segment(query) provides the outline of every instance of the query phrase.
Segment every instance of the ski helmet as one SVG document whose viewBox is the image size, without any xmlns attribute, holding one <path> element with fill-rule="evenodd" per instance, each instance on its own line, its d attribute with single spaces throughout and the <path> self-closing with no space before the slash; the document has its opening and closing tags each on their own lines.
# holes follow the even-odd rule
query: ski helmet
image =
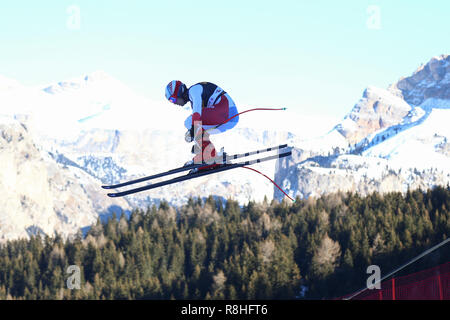
<svg viewBox="0 0 450 320">
<path fill-rule="evenodd" d="M 181 97 L 185 91 L 186 86 L 180 81 L 178 80 L 173 80 L 166 86 L 165 95 L 167 99 L 173 103 L 175 103 L 177 98 L 177 97 Z"/>
</svg>

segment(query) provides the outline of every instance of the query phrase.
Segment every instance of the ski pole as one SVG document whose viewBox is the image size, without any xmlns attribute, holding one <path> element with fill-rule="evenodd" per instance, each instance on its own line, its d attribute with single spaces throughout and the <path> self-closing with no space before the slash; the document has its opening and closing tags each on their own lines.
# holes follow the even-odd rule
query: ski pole
<svg viewBox="0 0 450 320">
<path fill-rule="evenodd" d="M 244 166 L 241 168 L 249 169 L 265 177 L 272 182 L 273 186 L 274 185 L 290 199 L 291 201 L 296 202 L 296 200 L 295 200 L 288 195 L 281 187 L 270 178 L 268 176 L 253 168 L 245 166 Z"/>
</svg>

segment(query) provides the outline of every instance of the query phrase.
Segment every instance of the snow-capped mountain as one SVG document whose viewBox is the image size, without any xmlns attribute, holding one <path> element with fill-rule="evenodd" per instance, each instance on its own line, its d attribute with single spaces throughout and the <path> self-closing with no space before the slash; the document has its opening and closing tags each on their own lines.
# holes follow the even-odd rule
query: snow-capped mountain
<svg viewBox="0 0 450 320">
<path fill-rule="evenodd" d="M 397 94 L 405 100 L 409 105 L 438 108 L 447 107 L 450 100 L 450 92 L 449 88 L 450 82 L 450 62 L 449 55 L 443 55 L 434 57 L 427 63 L 420 66 L 411 76 L 402 78 L 396 83 L 390 86 L 388 90 Z"/>
<path fill-rule="evenodd" d="M 12 185 L 1 185 L 9 191 L 0 196 L 2 200 L 24 197 L 32 186 L 54 185 L 53 191 L 33 198 L 37 204 L 33 212 L 20 205 L 5 205 L 6 211 L 0 214 L 7 223 L 0 230 L 7 239 L 26 235 L 28 229 L 51 234 L 52 229 L 60 231 L 65 228 L 65 235 L 71 234 L 74 230 L 91 224 L 94 218 L 120 208 L 127 210 L 137 206 L 144 207 L 164 199 L 175 205 L 183 204 L 191 195 L 203 197 L 212 194 L 225 199 L 233 198 L 242 203 L 273 197 L 273 186 L 268 180 L 248 170 L 240 169 L 216 175 L 214 179 L 202 178 L 124 198 L 117 202 L 106 196 L 107 191 L 101 188 L 102 184 L 115 183 L 179 167 L 192 158 L 191 146 L 184 142 L 185 129 L 183 124 L 190 111 L 170 104 L 164 98 L 162 89 L 161 101 L 153 101 L 136 95 L 124 84 L 103 72 L 96 72 L 89 75 L 38 87 L 25 87 L 10 79 L 1 80 L 4 84 L 0 89 L 0 123 L 15 125 L 2 128 L 2 134 L 14 134 L 27 139 L 35 146 L 35 158 L 40 158 L 43 166 L 35 170 L 17 170 L 13 168 L 31 165 L 28 159 L 8 158 L 9 165 L 0 168 L 0 172 L 8 175 L 11 168 L 21 173 L 21 181 L 12 179 Z M 277 129 L 268 130 L 266 126 L 279 116 L 268 112 L 254 117 L 243 117 L 238 127 L 228 133 L 210 137 L 218 150 L 223 146 L 228 153 L 241 153 L 286 143 L 289 140 L 296 140 L 296 135 L 286 130 L 286 121 Z M 284 110 L 292 124 L 301 124 L 292 131 L 306 134 L 312 118 L 303 118 L 296 122 L 294 114 Z M 275 162 L 268 162 L 254 166 L 270 177 L 274 176 Z M 19 138 L 2 151 L 9 156 L 21 148 Z M 75 207 L 64 206 L 64 200 L 57 205 L 51 200 L 68 198 L 72 191 L 71 202 Z M 20 211 L 20 224 L 17 219 L 8 220 L 16 211 Z M 73 218 L 78 200 L 80 204 L 78 220 Z M 51 168 L 52 175 L 44 169 L 44 164 Z M 46 221 L 40 224 L 37 217 L 45 217 Z M 53 174 L 64 172 L 55 180 Z M 64 227 L 70 219 L 72 227 Z M 26 132 L 21 131 L 23 127 L 27 128 Z"/>
<path fill-rule="evenodd" d="M 362 139 L 375 132 L 383 129 L 390 128 L 395 125 L 403 125 L 407 122 L 413 122 L 426 111 L 433 109 L 442 109 L 448 108 L 450 97 L 450 60 L 448 55 L 442 55 L 437 57 L 433 57 L 427 64 L 421 66 L 409 77 L 403 77 L 396 83 L 389 86 L 387 90 L 370 86 L 364 91 L 363 96 L 341 123 L 337 125 L 335 129 L 340 133 L 351 143 L 357 143 Z"/>
<path fill-rule="evenodd" d="M 150 205 L 164 199 L 175 205 L 180 205 L 190 197 L 213 195 L 218 197 L 236 199 L 242 204 L 252 200 L 261 201 L 264 197 L 282 199 L 283 195 L 264 177 L 244 169 L 238 169 L 192 180 L 118 199 L 108 198 L 100 185 L 118 182 L 168 170 L 180 166 L 192 157 L 189 145 L 184 142 L 184 120 L 191 111 L 166 103 L 162 93 L 159 100 L 151 100 L 137 95 L 125 85 L 104 72 L 97 72 L 81 77 L 33 88 L 23 86 L 16 81 L 0 77 L 0 178 L 0 202 L 3 208 L 0 212 L 0 242 L 38 232 L 50 234 L 55 230 L 68 236 L 89 225 L 98 217 L 112 212 Z M 218 150 L 222 147 L 230 154 L 245 152 L 286 143 L 294 146 L 292 157 L 277 161 L 258 164 L 254 167 L 273 179 L 293 197 L 298 195 L 302 198 L 338 191 L 355 191 L 365 194 L 372 191 L 402 191 L 417 187 L 425 188 L 450 183 L 450 167 L 449 122 L 450 118 L 449 55 L 441 55 L 422 66 L 410 77 L 403 78 L 385 90 L 370 86 L 346 117 L 336 125 L 326 118 L 300 117 L 291 111 L 254 113 L 250 116 L 243 115 L 237 127 L 223 134 L 210 137 Z M 239 112 L 250 108 L 238 106 Z"/>
<path fill-rule="evenodd" d="M 276 181 L 289 190 L 291 196 L 309 197 L 337 191 L 354 191 L 365 194 L 375 191 L 385 192 L 392 191 L 405 191 L 409 188 L 428 188 L 438 185 L 447 185 L 450 181 L 450 80 L 450 55 L 443 55 L 433 58 L 426 64 L 421 66 L 412 76 L 401 79 L 386 90 L 368 86 L 362 97 L 347 116 L 335 128 L 322 138 L 314 140 L 314 145 L 321 145 L 326 147 L 312 147 L 310 142 L 298 144 L 292 158 L 282 160 L 276 175 Z M 275 196 L 281 198 L 282 194 L 275 189 Z"/>
<path fill-rule="evenodd" d="M 0 128 L 0 242 L 39 233 L 46 234 L 52 236 L 56 232 L 64 236 L 75 235 L 81 228 L 91 225 L 100 216 L 110 214 L 112 209 L 121 207 L 125 210 L 130 209 L 127 203 L 122 199 L 109 199 L 98 195 L 99 182 L 79 167 L 59 163 L 52 158 L 51 154 L 43 150 L 37 144 L 26 125 L 15 120 L 2 120 Z"/>
<path fill-rule="evenodd" d="M 381 129 L 388 128 L 401 122 L 411 109 L 410 105 L 400 97 L 396 96 L 387 90 L 370 86 L 364 91 L 363 96 L 341 123 L 336 126 L 336 130 L 340 133 L 351 143 L 355 143 L 372 133 Z"/>
</svg>

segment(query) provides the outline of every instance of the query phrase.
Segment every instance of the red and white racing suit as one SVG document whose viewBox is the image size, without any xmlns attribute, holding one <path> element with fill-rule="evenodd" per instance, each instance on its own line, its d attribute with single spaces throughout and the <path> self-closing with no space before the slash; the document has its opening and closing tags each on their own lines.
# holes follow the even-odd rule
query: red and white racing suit
<svg viewBox="0 0 450 320">
<path fill-rule="evenodd" d="M 185 126 L 188 130 L 194 125 L 194 138 L 196 142 L 195 151 L 194 163 L 209 163 L 211 159 L 216 156 L 216 151 L 208 136 L 212 134 L 216 134 L 224 132 L 236 126 L 239 120 L 239 115 L 227 122 L 226 121 L 238 113 L 236 106 L 230 96 L 222 89 L 213 83 L 207 82 L 202 82 L 191 86 L 188 90 L 188 96 L 191 103 L 192 111 L 192 115 L 185 120 Z"/>
</svg>

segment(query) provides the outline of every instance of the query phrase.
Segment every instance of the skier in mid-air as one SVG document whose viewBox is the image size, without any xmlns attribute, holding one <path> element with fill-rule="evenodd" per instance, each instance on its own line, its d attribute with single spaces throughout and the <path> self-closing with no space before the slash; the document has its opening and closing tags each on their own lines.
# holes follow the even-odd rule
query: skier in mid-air
<svg viewBox="0 0 450 320">
<path fill-rule="evenodd" d="M 195 141 L 192 151 L 194 158 L 184 165 L 199 164 L 209 164 L 224 157 L 223 150 L 217 153 L 210 139 L 210 135 L 224 132 L 236 126 L 239 120 L 238 112 L 235 104 L 229 95 L 222 89 L 213 83 L 207 82 L 201 82 L 187 88 L 185 84 L 177 80 L 173 80 L 166 86 L 165 95 L 169 101 L 180 106 L 184 106 L 188 101 L 191 102 L 192 114 L 185 121 L 184 125 L 188 130 L 185 135 L 186 142 L 190 143 Z"/>
<path fill-rule="evenodd" d="M 291 150 L 282 151 L 289 146 L 286 144 L 254 151 L 250 151 L 240 154 L 227 155 L 223 149 L 218 153 L 210 140 L 210 135 L 224 132 L 236 126 L 240 115 L 247 112 L 259 110 L 286 110 L 286 108 L 255 108 L 243 111 L 239 113 L 231 97 L 222 89 L 213 83 L 205 82 L 198 83 L 188 88 L 181 81 L 173 80 L 166 87 L 165 95 L 168 100 L 182 107 L 190 100 L 193 114 L 185 120 L 185 126 L 188 130 L 185 135 L 186 142 L 190 143 L 195 141 L 192 151 L 194 158 L 183 166 L 159 173 L 120 183 L 101 186 L 105 189 L 114 189 L 124 187 L 190 170 L 188 174 L 138 187 L 133 187 L 129 190 L 108 193 L 108 197 L 121 197 L 144 191 L 174 184 L 212 174 L 238 168 L 245 168 L 256 172 L 266 177 L 281 191 L 293 201 L 295 201 L 271 179 L 259 171 L 249 167 L 254 164 L 291 156 Z M 276 155 L 234 163 L 228 161 L 248 157 L 272 151 L 278 151 Z"/>
</svg>

